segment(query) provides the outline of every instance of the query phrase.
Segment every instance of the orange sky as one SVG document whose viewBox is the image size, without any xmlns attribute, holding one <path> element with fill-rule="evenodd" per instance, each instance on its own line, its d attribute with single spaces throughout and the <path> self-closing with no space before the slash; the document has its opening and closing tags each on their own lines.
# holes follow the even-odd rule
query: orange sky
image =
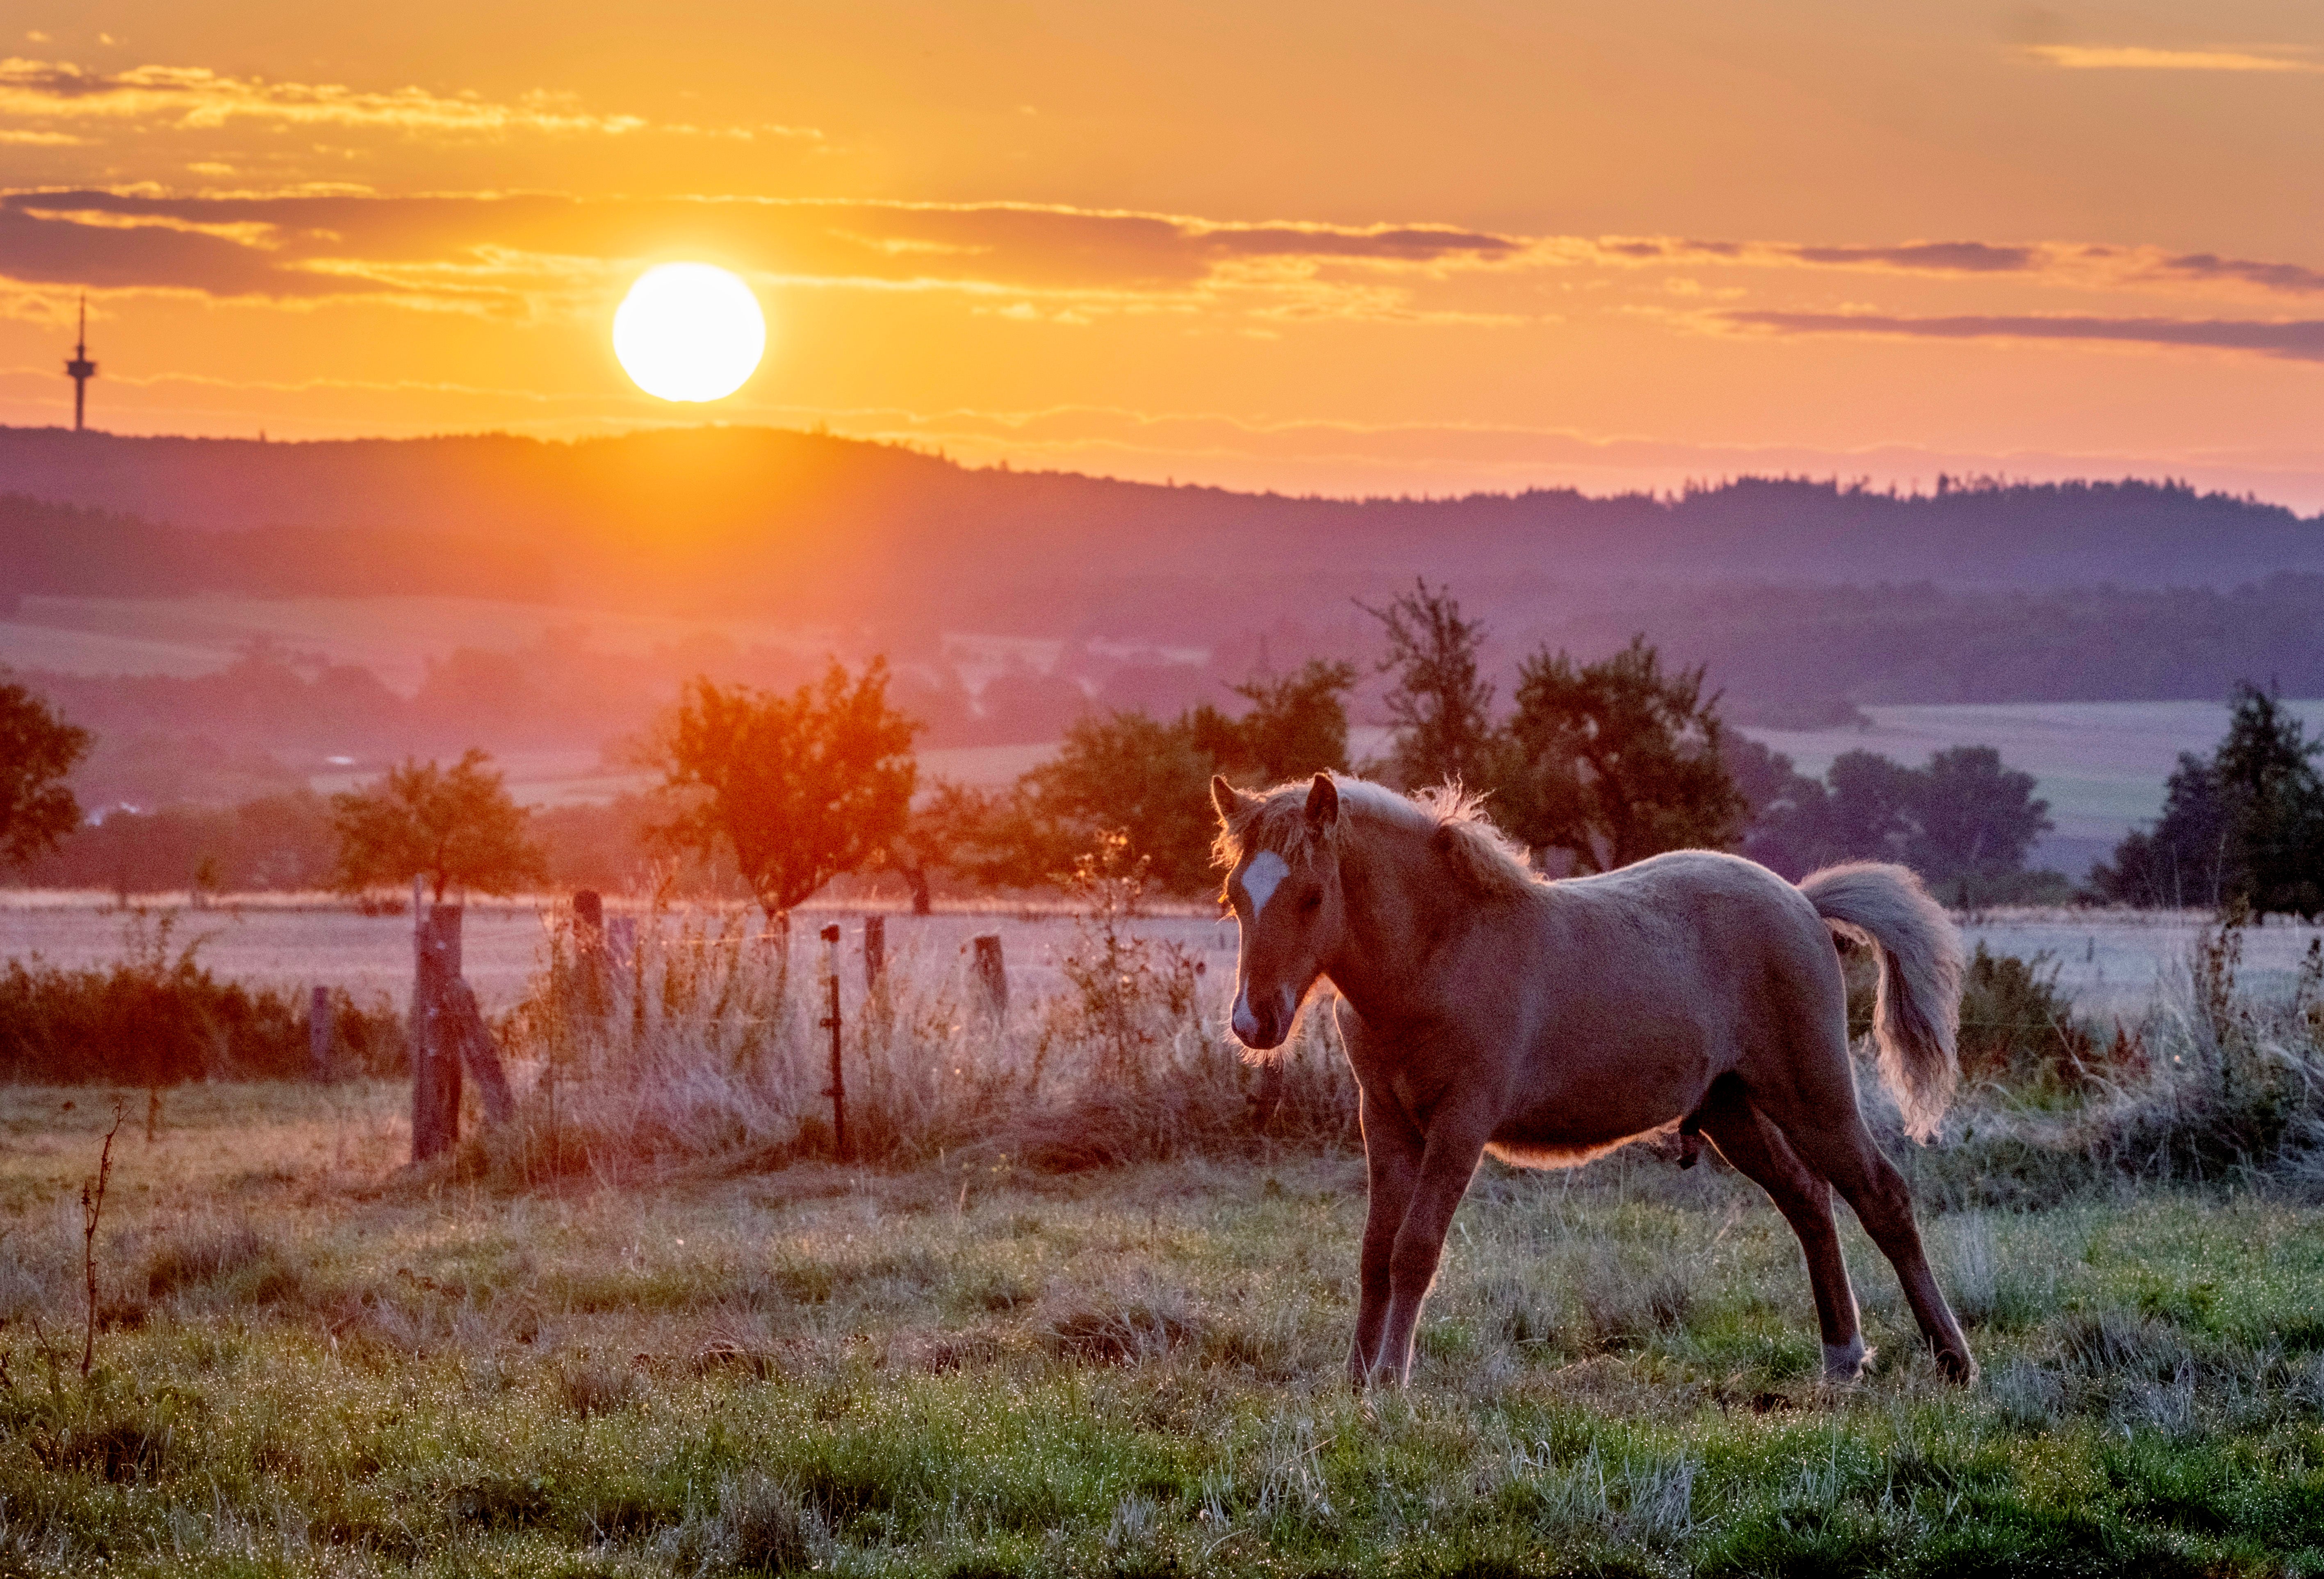
<svg viewBox="0 0 2324 1579">
<path fill-rule="evenodd" d="M 1305 491 L 1439 493 L 1570 482 L 1595 491 L 1772 469 L 1928 482 L 1939 472 L 2172 475 L 2324 509 L 2324 12 L 2295 3 L 2044 7 L 1690 0 L 1555 4 L 767 5 L 761 0 L 318 7 L 269 0 L 15 0 L 0 74 L 0 422 L 67 421 L 73 295 L 91 291 L 92 422 L 115 430 L 309 436 L 504 429 L 554 436 L 715 418 L 909 439 L 965 459 Z M 631 387 L 609 353 L 611 309 L 641 267 L 675 257 L 722 263 L 752 280 L 770 321 L 768 361 L 738 395 L 711 407 L 666 406 Z"/>
</svg>

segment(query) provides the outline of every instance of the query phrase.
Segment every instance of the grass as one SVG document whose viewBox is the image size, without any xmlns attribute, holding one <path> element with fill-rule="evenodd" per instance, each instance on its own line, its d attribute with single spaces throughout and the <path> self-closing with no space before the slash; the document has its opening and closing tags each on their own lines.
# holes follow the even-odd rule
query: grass
<svg viewBox="0 0 2324 1579">
<path fill-rule="evenodd" d="M 684 1574 L 808 1570 L 899 1574 L 2273 1573 L 2324 1569 L 2324 1243 L 2315 1208 L 2259 1193 L 2120 1185 L 2030 1213 L 1944 1213 L 1929 1233 L 1987 1369 L 1977 1390 L 1947 1389 L 1917 1351 L 1893 1280 L 1850 1224 L 1848 1246 L 1879 1359 L 1856 1389 L 1823 1387 L 1797 1250 L 1775 1214 L 1733 1175 L 1623 1156 L 1577 1175 L 1524 1175 L 1489 1166 L 1458 1219 L 1410 1394 L 1353 1399 L 1342 1380 L 1362 1187 L 1353 1159 L 1299 1151 L 1055 1176 L 983 1156 L 892 1173 L 815 1165 L 638 1191 L 594 1186 L 508 1196 L 392 1174 L 399 1090 L 215 1086 L 180 1094 L 152 1141 L 125 1130 L 105 1237 L 99 1368 L 86 1387 L 42 1352 L 78 1325 L 78 1224 L 60 1214 L 110 1114 L 88 1094 L 19 1088 L 5 1100 L 7 1270 L 0 1273 L 0 1573 Z"/>
<path fill-rule="evenodd" d="M 1352 1397 L 1343 1380 L 1364 1187 L 1327 1029 L 1312 1017 L 1282 1071 L 1254 1072 L 1215 1041 L 1195 953 L 1136 931 L 1135 875 L 1093 873 L 1050 993 L 1019 993 L 996 1018 L 954 954 L 901 952 L 870 1011 L 850 997 L 846 1055 L 862 1164 L 831 1161 L 809 953 L 770 947 L 718 914 L 656 916 L 621 969 L 595 978 L 567 934 L 505 1030 L 529 1089 L 517 1120 L 428 1168 L 404 1169 L 406 1091 L 392 1084 L 190 1085 L 131 1099 L 101 1233 L 97 1369 L 80 1379 L 82 1185 L 115 1106 L 99 1087 L 0 1087 L 0 1574 L 2265 1574 L 2324 1572 L 2324 956 L 2290 1000 L 2261 1002 L 2238 986 L 2240 934 L 2212 932 L 2172 1001 L 2067 1079 L 2034 1079 L 1997 1057 L 1937 1148 L 1903 1152 L 1937 1263 L 1986 1369 L 1977 1388 L 1948 1388 L 1919 1349 L 1892 1275 L 1848 1219 L 1842 1227 L 1877 1358 L 1862 1384 L 1827 1386 L 1797 1245 L 1758 1193 L 1713 1161 L 1683 1172 L 1635 1150 L 1565 1175 L 1485 1168 L 1456 1220 L 1410 1392 Z M 2044 975 L 1987 965 L 1972 1017 L 2070 1053 Z"/>
</svg>

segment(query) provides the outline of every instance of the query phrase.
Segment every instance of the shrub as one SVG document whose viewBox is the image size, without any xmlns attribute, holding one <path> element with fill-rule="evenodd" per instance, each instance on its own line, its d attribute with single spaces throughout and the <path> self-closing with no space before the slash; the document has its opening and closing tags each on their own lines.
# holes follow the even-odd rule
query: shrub
<svg viewBox="0 0 2324 1579">
<path fill-rule="evenodd" d="M 64 970 L 25 960 L 10 960 L 0 976 L 0 1077 L 25 1083 L 163 1085 L 206 1078 L 300 1078 L 309 1067 L 309 1006 L 301 992 L 219 982 L 197 958 L 198 943 L 172 953 L 168 917 L 149 926 L 141 915 L 131 926 L 125 958 L 109 966 Z M 401 1019 L 384 999 L 366 1005 L 337 990 L 330 998 L 340 1071 L 386 1075 L 405 1067 L 406 1048 Z"/>
<path fill-rule="evenodd" d="M 2020 1082 L 2080 1084 L 2096 1049 L 2093 1038 L 2074 1018 L 2071 1002 L 2057 987 L 2061 965 L 2046 949 L 2028 959 L 1991 954 L 1981 940 L 1976 947 L 1964 977 L 1959 1046 L 1963 1073 Z"/>
</svg>

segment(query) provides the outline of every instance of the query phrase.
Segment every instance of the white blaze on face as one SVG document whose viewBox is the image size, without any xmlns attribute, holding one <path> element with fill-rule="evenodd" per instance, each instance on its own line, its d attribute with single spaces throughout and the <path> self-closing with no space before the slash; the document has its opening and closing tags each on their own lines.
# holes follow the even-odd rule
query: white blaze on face
<svg viewBox="0 0 2324 1579">
<path fill-rule="evenodd" d="M 1287 873 L 1287 863 L 1277 853 L 1263 850 L 1252 857 L 1241 874 L 1240 882 L 1249 900 L 1253 919 L 1257 919 Z"/>
<path fill-rule="evenodd" d="M 1254 855 L 1244 868 L 1239 880 L 1250 906 L 1250 920 L 1256 922 L 1287 873 L 1287 863 L 1277 853 L 1264 850 Z M 1258 1022 L 1249 1005 L 1247 981 L 1238 992 L 1231 1017 L 1232 1029 L 1246 1045 L 1255 1044 L 1259 1032 Z"/>
</svg>

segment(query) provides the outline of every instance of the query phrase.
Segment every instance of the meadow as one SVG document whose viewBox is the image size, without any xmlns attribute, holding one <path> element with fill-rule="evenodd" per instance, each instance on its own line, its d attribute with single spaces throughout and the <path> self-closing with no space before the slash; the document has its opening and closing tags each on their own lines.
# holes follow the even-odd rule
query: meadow
<svg viewBox="0 0 2324 1579">
<path fill-rule="evenodd" d="M 1410 1392 L 1353 1397 L 1343 1380 L 1363 1175 L 1327 1021 L 1313 1015 L 1276 1071 L 1253 1070 L 1215 1039 L 1215 978 L 1102 892 L 1056 943 L 1056 984 L 994 1013 L 952 949 L 900 952 L 888 989 L 846 1033 L 858 1163 L 831 1159 L 807 954 L 788 962 L 719 916 L 655 916 L 626 979 L 604 980 L 557 930 L 503 1030 L 527 1095 L 515 1122 L 413 1169 L 400 1085 L 209 1084 L 116 1095 L 94 1086 L 8 1089 L 0 1113 L 0 1573 L 75 1574 L 2270 1574 L 2324 1571 L 2324 1085 L 2311 984 L 2260 990 L 2217 936 L 2122 1047 L 1973 1089 L 1935 1148 L 1886 1141 L 1913 1177 L 1935 1260 L 1985 1364 L 1976 1387 L 1947 1388 L 1918 1349 L 1891 1274 L 1842 1214 L 1877 1363 L 1856 1387 L 1826 1386 L 1796 1245 L 1765 1200 L 1714 1160 L 1683 1172 L 1641 1147 L 1569 1174 L 1485 1168 L 1456 1223 Z M 89 1236 L 79 1195 L 117 1121 L 101 1220 Z M 89 1268 L 97 1277 L 91 1366 L 80 1370 Z"/>
</svg>

